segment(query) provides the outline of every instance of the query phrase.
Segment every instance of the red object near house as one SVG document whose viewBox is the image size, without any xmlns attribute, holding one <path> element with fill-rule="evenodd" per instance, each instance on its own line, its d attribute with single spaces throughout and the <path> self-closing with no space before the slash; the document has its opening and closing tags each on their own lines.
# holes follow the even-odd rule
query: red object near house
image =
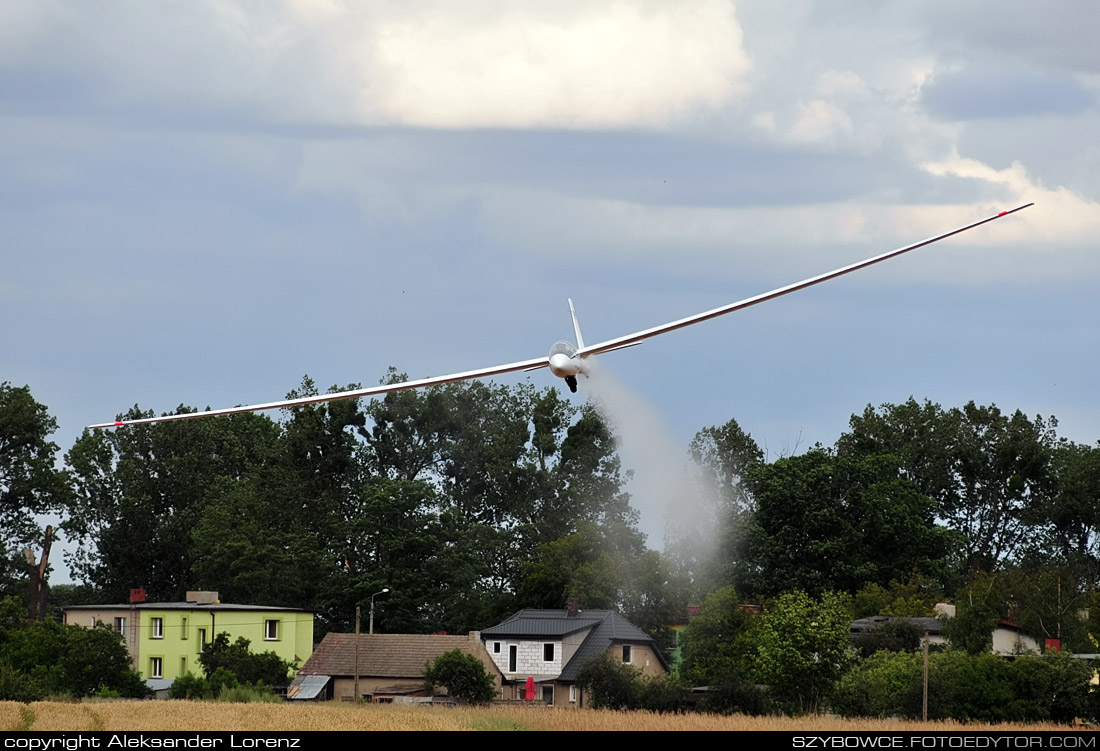
<svg viewBox="0 0 1100 751">
<path fill-rule="evenodd" d="M 529 676 L 526 681 L 524 694 L 525 700 L 530 701 L 534 700 L 535 696 L 535 684 L 533 676 Z"/>
<path fill-rule="evenodd" d="M 1054 638 L 1046 638 L 1045 641 L 1045 651 L 1049 652 L 1060 653 L 1060 639 Z"/>
<path fill-rule="evenodd" d="M 146 591 L 143 586 L 142 588 L 130 589 L 130 603 L 140 603 L 146 601 Z"/>
</svg>

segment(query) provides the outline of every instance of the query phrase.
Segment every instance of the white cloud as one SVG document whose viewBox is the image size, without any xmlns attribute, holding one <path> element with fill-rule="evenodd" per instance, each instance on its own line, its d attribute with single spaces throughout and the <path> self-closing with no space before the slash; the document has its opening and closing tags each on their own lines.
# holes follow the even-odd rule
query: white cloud
<svg viewBox="0 0 1100 751">
<path fill-rule="evenodd" d="M 568 12 L 562 13 L 560 4 L 500 6 L 503 11 L 489 15 L 469 13 L 468 5 L 444 4 L 414 18 L 382 23 L 376 32 L 378 70 L 371 73 L 382 112 L 396 122 L 437 127 L 623 127 L 665 124 L 696 108 L 719 105 L 741 94 L 751 62 L 741 47 L 741 31 L 728 2 L 706 2 L 683 5 L 618 2 L 613 4 L 567 4 Z"/>
<path fill-rule="evenodd" d="M 787 133 L 790 140 L 800 144 L 834 144 L 852 139 L 853 133 L 853 119 L 841 108 L 823 100 L 817 99 L 800 106 L 797 119 Z"/>
</svg>

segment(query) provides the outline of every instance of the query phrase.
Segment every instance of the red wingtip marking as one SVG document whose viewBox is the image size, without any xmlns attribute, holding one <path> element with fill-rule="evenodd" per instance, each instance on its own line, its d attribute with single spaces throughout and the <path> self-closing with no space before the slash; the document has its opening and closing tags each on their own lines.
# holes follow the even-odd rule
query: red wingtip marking
<svg viewBox="0 0 1100 751">
<path fill-rule="evenodd" d="M 112 424 L 115 426 L 120 426 L 124 424 L 122 421 L 116 421 Z"/>
<path fill-rule="evenodd" d="M 1002 211 L 998 214 L 998 218 L 1000 216 L 1003 216 L 1007 214 L 1007 211 Z"/>
</svg>

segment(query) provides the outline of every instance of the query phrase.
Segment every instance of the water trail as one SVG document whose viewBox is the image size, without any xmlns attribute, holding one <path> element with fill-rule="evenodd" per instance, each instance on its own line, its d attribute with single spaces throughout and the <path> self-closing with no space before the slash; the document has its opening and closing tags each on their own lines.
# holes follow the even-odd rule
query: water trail
<svg viewBox="0 0 1100 751">
<path fill-rule="evenodd" d="M 592 404 L 611 427 L 619 442 L 619 453 L 624 469 L 633 469 L 634 477 L 627 487 L 633 507 L 640 513 L 640 530 L 647 535 L 649 548 L 666 549 L 666 539 L 678 540 L 682 546 L 689 540 L 693 556 L 700 564 L 709 560 L 714 550 L 716 534 L 714 493 L 708 490 L 687 455 L 686 447 L 678 444 L 657 410 L 644 398 L 625 385 L 594 357 L 588 361 L 591 368 L 590 378 L 582 382 Z"/>
</svg>

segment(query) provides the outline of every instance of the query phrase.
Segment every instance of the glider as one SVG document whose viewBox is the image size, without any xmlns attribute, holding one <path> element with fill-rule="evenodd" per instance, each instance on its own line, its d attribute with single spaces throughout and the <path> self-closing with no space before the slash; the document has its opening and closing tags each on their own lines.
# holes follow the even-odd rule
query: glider
<svg viewBox="0 0 1100 751">
<path fill-rule="evenodd" d="M 92 429 L 170 421 L 291 407 L 336 400 L 371 396 L 520 371 L 532 371 L 548 367 L 553 374 L 564 379 L 573 392 L 577 392 L 577 376 L 588 373 L 587 358 L 640 344 L 646 339 L 740 310 L 850 273 L 931 244 L 1019 211 L 1034 204 L 1028 203 L 916 243 L 786 286 L 678 320 L 592 345 L 585 345 L 571 299 L 569 305 L 576 342 L 559 341 L 552 346 L 548 356 L 453 374 L 308 397 L 229 408 L 130 420 L 119 420 L 87 426 Z"/>
</svg>

